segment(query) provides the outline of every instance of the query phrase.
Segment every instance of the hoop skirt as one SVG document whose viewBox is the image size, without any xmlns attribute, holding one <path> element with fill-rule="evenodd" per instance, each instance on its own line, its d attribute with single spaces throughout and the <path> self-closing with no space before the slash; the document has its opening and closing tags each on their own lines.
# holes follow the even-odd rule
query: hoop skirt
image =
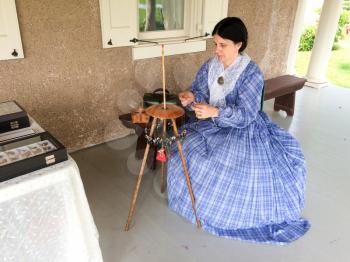
<svg viewBox="0 0 350 262">
<path fill-rule="evenodd" d="M 304 205 L 304 196 L 306 171 L 304 157 L 299 144 L 291 135 L 272 122 L 265 113 L 259 110 L 263 80 L 262 75 L 255 63 L 251 62 L 240 76 L 232 92 L 225 97 L 227 106 L 220 109 L 219 117 L 206 120 L 198 120 L 187 124 L 183 127 L 188 132 L 182 145 L 196 202 L 197 215 L 201 221 L 203 229 L 215 235 L 236 239 L 266 243 L 284 244 L 296 240 L 310 228 L 310 223 L 299 216 Z M 175 144 L 171 150 L 171 157 L 168 164 L 168 206 L 174 211 L 195 224 L 195 219 L 182 165 L 181 160 Z M 209 93 L 207 85 L 208 64 L 204 64 L 200 70 L 192 86 L 192 90 L 198 103 L 209 101 Z"/>
</svg>

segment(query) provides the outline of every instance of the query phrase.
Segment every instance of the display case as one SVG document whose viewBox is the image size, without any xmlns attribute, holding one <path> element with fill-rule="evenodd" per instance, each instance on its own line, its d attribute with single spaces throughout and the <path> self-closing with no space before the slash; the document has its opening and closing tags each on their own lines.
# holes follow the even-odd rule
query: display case
<svg viewBox="0 0 350 262">
<path fill-rule="evenodd" d="M 48 132 L 45 132 L 19 139 L 9 141 L 9 142 L 0 143 L 0 182 L 31 172 L 35 170 L 39 169 L 64 161 L 68 159 L 66 148 Z"/>
<path fill-rule="evenodd" d="M 30 125 L 29 118 L 26 112 L 19 104 L 14 101 L 8 101 L 0 103 L 0 133 L 8 132 L 11 131 L 23 128 L 31 126 Z"/>
</svg>

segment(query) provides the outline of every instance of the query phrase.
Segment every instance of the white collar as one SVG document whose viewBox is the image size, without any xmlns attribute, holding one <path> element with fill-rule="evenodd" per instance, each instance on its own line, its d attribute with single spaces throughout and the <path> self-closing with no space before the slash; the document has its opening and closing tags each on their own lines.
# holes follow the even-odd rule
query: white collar
<svg viewBox="0 0 350 262">
<path fill-rule="evenodd" d="M 238 55 L 238 56 L 235 60 L 230 66 L 225 69 L 223 65 L 216 56 L 209 62 L 208 83 L 210 94 L 210 99 L 209 104 L 216 106 L 226 106 L 225 98 L 234 88 L 239 77 L 251 60 L 247 54 L 243 53 Z M 218 80 L 219 76 L 223 78 L 224 82 L 223 84 L 218 84 Z"/>
</svg>

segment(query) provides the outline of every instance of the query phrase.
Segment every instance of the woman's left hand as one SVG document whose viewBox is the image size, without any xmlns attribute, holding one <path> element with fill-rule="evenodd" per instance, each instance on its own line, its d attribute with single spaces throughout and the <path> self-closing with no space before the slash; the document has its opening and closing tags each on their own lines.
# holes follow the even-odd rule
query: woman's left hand
<svg viewBox="0 0 350 262">
<path fill-rule="evenodd" d="M 213 106 L 207 104 L 201 103 L 196 103 L 192 105 L 192 109 L 193 109 L 198 119 L 203 119 L 213 117 L 218 117 L 219 111 L 219 109 Z"/>
</svg>

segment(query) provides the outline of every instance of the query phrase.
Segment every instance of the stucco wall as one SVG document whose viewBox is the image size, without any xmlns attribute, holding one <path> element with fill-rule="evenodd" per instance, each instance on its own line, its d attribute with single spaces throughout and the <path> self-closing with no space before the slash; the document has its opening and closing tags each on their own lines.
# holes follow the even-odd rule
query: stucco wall
<svg viewBox="0 0 350 262">
<path fill-rule="evenodd" d="M 259 65 L 264 72 L 265 78 L 269 78 L 283 74 L 286 70 L 288 53 L 293 29 L 294 20 L 298 3 L 298 0 L 271 0 L 267 1 L 251 0 L 247 1 L 241 0 L 231 0 L 229 3 L 229 16 L 240 16 L 245 22 L 249 32 L 249 40 L 247 52 Z"/>
<path fill-rule="evenodd" d="M 132 61 L 130 47 L 102 49 L 98 0 L 62 0 L 58 1 L 40 0 L 22 0 L 16 2 L 25 58 L 17 60 L 0 61 L 0 101 L 15 99 L 47 130 L 55 136 L 72 151 L 129 134 L 130 130 L 123 127 L 118 118 L 119 114 L 128 112 L 141 103 L 143 93 L 161 87 L 160 58 Z M 229 15 L 241 17 L 246 23 L 250 34 L 248 52 L 251 57 L 261 66 L 266 78 L 282 74 L 285 69 L 294 15 L 296 11 L 297 1 L 281 0 L 262 1 L 256 0 L 245 1 L 241 0 L 229 0 Z M 209 39 L 206 52 L 166 57 L 167 87 L 175 92 L 189 87 L 200 65 L 212 54 L 213 43 Z"/>
</svg>

